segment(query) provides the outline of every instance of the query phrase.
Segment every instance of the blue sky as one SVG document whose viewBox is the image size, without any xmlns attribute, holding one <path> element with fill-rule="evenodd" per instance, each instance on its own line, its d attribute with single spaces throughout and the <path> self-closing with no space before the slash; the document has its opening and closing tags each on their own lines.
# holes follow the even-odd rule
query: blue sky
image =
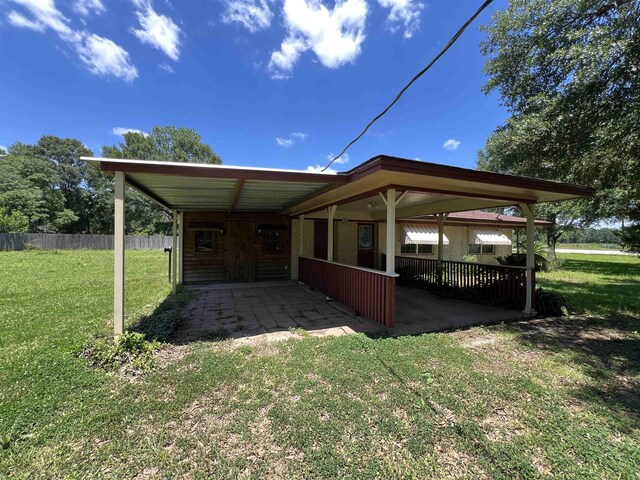
<svg viewBox="0 0 640 480">
<path fill-rule="evenodd" d="M 373 0 L 316 1 L 306 0 L 68 0 L 0 0 L 0 145 L 8 146 L 16 141 L 32 143 L 45 134 L 79 138 L 99 156 L 101 146 L 119 143 L 122 129 L 149 130 L 154 124 L 193 127 L 227 164 L 302 169 L 326 163 L 328 155 L 339 152 L 418 70 L 424 66 L 481 3 L 465 1 Z M 495 9 L 506 7 L 506 0 L 499 0 L 481 15 L 458 42 L 349 153 L 349 162 L 335 167 L 344 171 L 379 153 L 472 168 L 487 136 L 508 117 L 496 94 L 484 95 L 480 89 L 485 80 L 479 44 L 484 35 L 478 30 Z"/>
</svg>

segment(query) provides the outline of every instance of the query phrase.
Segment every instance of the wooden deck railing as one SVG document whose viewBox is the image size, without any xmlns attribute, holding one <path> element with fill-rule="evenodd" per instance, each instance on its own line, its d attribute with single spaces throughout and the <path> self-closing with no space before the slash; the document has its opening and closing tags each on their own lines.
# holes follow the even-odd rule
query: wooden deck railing
<svg viewBox="0 0 640 480">
<path fill-rule="evenodd" d="M 526 267 L 495 265 L 456 261 L 442 261 L 441 271 L 438 270 L 438 260 L 398 256 L 396 260 L 396 270 L 400 275 L 400 280 L 404 285 L 423 288 L 436 287 L 444 289 L 458 289 L 464 292 L 469 299 L 475 298 L 501 305 L 514 308 L 523 308 L 526 300 Z M 535 270 L 533 274 L 532 293 L 535 294 Z"/>
<path fill-rule="evenodd" d="M 396 292 L 395 283 L 397 275 L 391 275 L 375 270 L 352 266 L 309 257 L 299 257 L 298 270 L 299 281 L 352 308 L 359 314 L 365 315 L 371 319 L 388 327 L 393 327 L 395 323 L 395 304 Z"/>
</svg>

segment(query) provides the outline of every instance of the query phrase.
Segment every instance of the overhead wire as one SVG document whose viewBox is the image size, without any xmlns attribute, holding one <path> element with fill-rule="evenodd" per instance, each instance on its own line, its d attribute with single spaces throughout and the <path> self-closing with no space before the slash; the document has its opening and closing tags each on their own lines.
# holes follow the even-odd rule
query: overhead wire
<svg viewBox="0 0 640 480">
<path fill-rule="evenodd" d="M 400 99 L 409 88 L 433 66 L 453 45 L 463 33 L 473 22 L 494 0 L 486 0 L 453 36 L 439 53 L 432 59 L 430 63 L 417 73 L 399 92 L 391 102 L 385 107 L 386 108 L 370 121 L 358 136 L 353 139 L 338 155 L 331 159 L 327 165 L 320 171 L 325 172 L 332 164 L 346 153 L 348 149 L 364 136 L 370 128 L 392 108 Z"/>
</svg>

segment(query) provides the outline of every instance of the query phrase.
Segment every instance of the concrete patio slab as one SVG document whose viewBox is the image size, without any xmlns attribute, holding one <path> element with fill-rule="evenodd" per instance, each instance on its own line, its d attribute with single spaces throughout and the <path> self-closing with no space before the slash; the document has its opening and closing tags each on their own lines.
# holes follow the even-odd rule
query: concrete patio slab
<svg viewBox="0 0 640 480">
<path fill-rule="evenodd" d="M 239 340 L 243 343 L 280 340 L 307 336 L 339 336 L 357 333 L 377 334 L 385 332 L 393 336 L 410 335 L 460 328 L 483 323 L 492 323 L 527 318 L 522 312 L 439 297 L 420 289 L 398 287 L 396 302 L 396 327 L 390 329 L 357 315 L 350 309 L 337 301 L 328 301 L 320 292 L 308 290 L 292 281 L 236 284 L 219 284 L 189 287 L 196 295 L 183 309 L 184 322 L 181 338 L 182 342 L 203 339 L 228 338 Z"/>
</svg>

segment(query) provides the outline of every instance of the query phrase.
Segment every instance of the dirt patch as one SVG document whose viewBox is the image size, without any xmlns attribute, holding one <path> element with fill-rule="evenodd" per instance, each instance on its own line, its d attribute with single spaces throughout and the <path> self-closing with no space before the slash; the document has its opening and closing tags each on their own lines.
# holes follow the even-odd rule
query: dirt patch
<svg viewBox="0 0 640 480">
<path fill-rule="evenodd" d="M 526 433 L 526 427 L 518 420 L 517 416 L 511 408 L 505 407 L 494 408 L 481 422 L 482 427 L 488 440 L 495 442 L 509 442 L 513 437 L 521 435 Z"/>
</svg>

